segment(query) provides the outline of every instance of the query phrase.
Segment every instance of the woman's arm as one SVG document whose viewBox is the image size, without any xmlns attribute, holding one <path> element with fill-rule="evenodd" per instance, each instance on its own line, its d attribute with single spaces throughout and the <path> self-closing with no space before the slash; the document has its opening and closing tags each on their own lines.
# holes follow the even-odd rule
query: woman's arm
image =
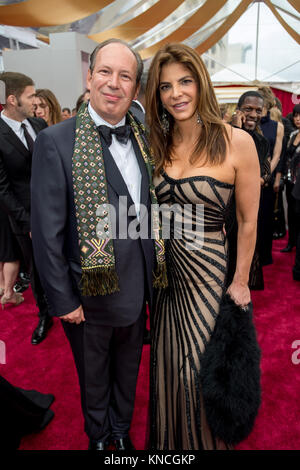
<svg viewBox="0 0 300 470">
<path fill-rule="evenodd" d="M 245 306 L 251 301 L 250 292 L 248 287 L 249 273 L 255 247 L 257 230 L 257 219 L 260 195 L 260 168 L 259 161 L 255 145 L 253 140 L 248 134 L 236 130 L 233 136 L 233 147 L 234 157 L 233 161 L 236 174 L 235 183 L 236 214 L 238 225 L 237 256 L 236 269 L 233 280 L 227 291 L 237 305 Z"/>
<path fill-rule="evenodd" d="M 271 173 L 273 173 L 273 172 L 277 166 L 278 162 L 279 162 L 281 153 L 283 140 L 284 132 L 284 127 L 282 123 L 278 122 L 276 140 L 275 144 L 272 158 L 271 163 Z"/>
</svg>

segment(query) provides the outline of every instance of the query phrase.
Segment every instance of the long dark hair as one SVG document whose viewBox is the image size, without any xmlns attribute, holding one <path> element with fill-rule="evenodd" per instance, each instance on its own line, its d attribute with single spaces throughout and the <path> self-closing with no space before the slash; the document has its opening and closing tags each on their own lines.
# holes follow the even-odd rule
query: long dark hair
<svg viewBox="0 0 300 470">
<path fill-rule="evenodd" d="M 35 96 L 45 101 L 49 108 L 49 122 L 53 124 L 56 124 L 62 121 L 61 110 L 60 104 L 59 103 L 56 97 L 52 91 L 48 89 L 38 89 L 36 90 L 36 94 Z"/>
<path fill-rule="evenodd" d="M 229 137 L 225 126 L 221 118 L 220 110 L 209 75 L 203 61 L 197 53 L 192 49 L 184 44 L 175 43 L 173 44 L 168 44 L 157 52 L 150 66 L 146 90 L 146 118 L 150 133 L 150 140 L 156 163 L 156 173 L 157 175 L 166 163 L 171 163 L 171 156 L 173 144 L 173 134 L 175 121 L 169 114 L 170 131 L 165 137 L 161 127 L 162 106 L 159 89 L 161 70 L 164 65 L 174 63 L 179 63 L 186 67 L 192 74 L 198 84 L 199 96 L 198 110 L 203 124 L 201 133 L 198 141 L 190 158 L 190 162 L 193 163 L 199 159 L 204 153 L 207 154 L 202 164 L 218 165 L 223 163 L 226 156 L 227 144 L 229 144 Z"/>
</svg>

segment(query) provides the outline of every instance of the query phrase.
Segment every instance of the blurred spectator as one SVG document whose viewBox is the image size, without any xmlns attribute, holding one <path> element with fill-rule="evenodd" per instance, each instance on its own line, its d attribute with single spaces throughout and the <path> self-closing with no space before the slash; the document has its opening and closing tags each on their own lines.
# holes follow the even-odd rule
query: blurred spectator
<svg viewBox="0 0 300 470">
<path fill-rule="evenodd" d="M 9 217 L 12 230 L 22 251 L 25 269 L 31 275 L 31 285 L 39 311 L 39 322 L 32 335 L 32 344 L 39 344 L 46 336 L 49 329 L 53 325 L 53 320 L 48 314 L 48 308 L 46 300 L 34 262 L 32 249 L 30 215 L 31 208 L 30 187 L 32 154 L 36 137 L 39 132 L 47 126 L 45 120 L 34 117 L 35 86 L 32 79 L 23 74 L 14 72 L 2 72 L 0 79 L 5 83 L 6 92 L 4 108 L 0 115 L 0 203 Z M 1 298 L 1 302 L 4 306 L 10 300 Z M 10 261 L 14 261 L 20 258 L 14 258 Z"/>
<path fill-rule="evenodd" d="M 236 109 L 236 105 L 235 104 L 225 103 L 221 103 L 220 106 L 221 116 L 223 120 L 224 121 L 230 123 L 232 119 L 233 113 L 234 113 Z"/>
<path fill-rule="evenodd" d="M 296 180 L 299 172 L 300 158 L 300 103 L 293 108 L 293 117 L 294 125 L 297 130 L 291 133 L 287 148 L 285 163 L 282 171 L 285 177 L 286 193 L 288 208 L 288 232 L 289 234 L 287 246 L 280 251 L 284 252 L 290 252 L 296 246 L 298 233 L 300 229 L 299 224 L 299 215 L 297 215 L 297 205 L 296 200 L 293 195 Z"/>
<path fill-rule="evenodd" d="M 77 100 L 76 105 L 76 113 L 77 113 L 79 109 L 83 102 L 88 102 L 90 95 L 90 91 L 86 89 L 79 97 Z"/>
<path fill-rule="evenodd" d="M 24 301 L 24 297 L 19 293 L 14 292 L 13 288 L 19 271 L 20 262 L 19 261 L 21 254 L 16 238 L 11 229 L 9 219 L 5 211 L 0 208 L 0 292 L 2 309 L 8 303 L 12 304 L 16 306 Z"/>
<path fill-rule="evenodd" d="M 278 122 L 282 122 L 282 114 L 280 110 L 277 106 L 275 106 L 270 109 L 270 118 L 275 121 Z"/>
<path fill-rule="evenodd" d="M 285 127 L 284 125 L 284 135 L 282 143 L 282 148 L 279 162 L 276 168 L 276 176 L 274 184 L 275 198 L 274 214 L 273 239 L 276 239 L 284 237 L 286 233 L 286 225 L 284 209 L 283 202 L 283 195 L 284 185 L 282 177 L 282 166 L 285 159 L 286 149 L 288 138 Z M 275 101 L 275 105 L 270 109 L 270 116 L 271 120 L 278 122 L 283 123 L 282 118 L 282 106 L 280 100 L 276 97 L 274 97 Z"/>
<path fill-rule="evenodd" d="M 71 116 L 71 112 L 70 108 L 65 107 L 63 108 L 62 109 L 62 120 L 65 120 L 70 118 Z"/>
<path fill-rule="evenodd" d="M 56 124 L 62 121 L 61 108 L 56 97 L 50 90 L 46 89 L 36 89 L 36 94 L 34 102 L 35 110 L 35 115 L 36 117 L 44 119 L 49 126 Z"/>
<path fill-rule="evenodd" d="M 141 79 L 139 93 L 136 99 L 132 101 L 129 111 L 133 113 L 133 114 L 141 123 L 145 124 L 145 91 L 146 83 L 147 79 L 145 74 L 143 74 Z"/>
<path fill-rule="evenodd" d="M 265 265 L 272 264 L 272 247 L 274 228 L 274 209 L 276 209 L 276 214 L 278 214 L 278 210 L 280 210 L 280 218 L 278 215 L 278 225 L 285 227 L 285 222 L 281 220 L 284 216 L 282 203 L 282 199 L 279 194 L 281 176 L 280 171 L 277 171 L 277 166 L 280 160 L 284 143 L 284 128 L 282 123 L 272 120 L 270 116 L 270 111 L 276 104 L 275 96 L 269 86 L 260 86 L 257 91 L 264 97 L 264 105 L 263 112 L 260 123 L 261 130 L 269 142 L 270 146 L 271 163 L 270 163 L 272 179 L 269 185 L 264 188 L 264 197 L 262 202 L 264 206 L 263 211 L 265 215 L 266 219 L 265 229 L 266 233 L 265 238 L 265 245 L 262 251 L 262 264 Z M 285 234 L 282 232 L 281 236 Z"/>
</svg>

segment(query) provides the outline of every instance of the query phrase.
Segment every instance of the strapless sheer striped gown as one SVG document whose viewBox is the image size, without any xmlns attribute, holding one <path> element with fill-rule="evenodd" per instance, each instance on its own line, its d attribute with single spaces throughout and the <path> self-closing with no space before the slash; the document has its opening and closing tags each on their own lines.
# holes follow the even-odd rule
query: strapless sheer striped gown
<svg viewBox="0 0 300 470">
<path fill-rule="evenodd" d="M 199 375 L 202 355 L 209 341 L 214 328 L 224 287 L 227 264 L 226 244 L 223 229 L 224 218 L 233 190 L 234 186 L 207 176 L 174 179 L 163 173 L 154 179 L 159 205 L 164 204 L 175 207 L 173 216 L 171 211 L 164 216 L 165 221 L 171 218 L 172 226 L 170 239 L 166 241 L 166 255 L 169 287 L 156 292 L 152 326 L 153 336 L 151 358 L 151 399 L 152 411 L 151 444 L 152 448 L 174 450 L 225 449 L 227 445 L 213 438 L 208 428 L 202 403 Z M 178 222 L 184 210 L 185 224 L 181 232 L 182 236 L 178 236 Z M 201 228 L 204 236 L 193 239 L 194 232 L 201 233 Z M 200 204 L 204 209 L 204 213 L 199 210 Z"/>
</svg>

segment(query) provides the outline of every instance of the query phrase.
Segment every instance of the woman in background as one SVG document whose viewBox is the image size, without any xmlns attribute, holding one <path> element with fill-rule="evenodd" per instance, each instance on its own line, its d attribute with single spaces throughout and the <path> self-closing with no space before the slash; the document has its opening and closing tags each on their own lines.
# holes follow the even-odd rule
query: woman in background
<svg viewBox="0 0 300 470">
<path fill-rule="evenodd" d="M 2 208 L 0 208 L 0 287 L 1 305 L 3 309 L 6 304 L 18 305 L 24 301 L 24 297 L 19 293 L 15 293 L 13 289 L 15 283 L 19 272 L 20 260 L 21 255 L 17 241 L 11 229 L 8 216 Z"/>
<path fill-rule="evenodd" d="M 296 200 L 293 195 L 295 184 L 299 171 L 300 159 L 300 104 L 296 104 L 293 109 L 293 120 L 296 130 L 291 133 L 287 147 L 286 156 L 282 171 L 284 175 L 286 187 L 286 195 L 288 207 L 287 213 L 288 217 L 288 242 L 286 247 L 280 251 L 284 252 L 291 252 L 297 243 L 298 234 L 300 230 L 299 211 L 296 211 L 297 203 L 296 205 Z"/>
<path fill-rule="evenodd" d="M 274 220 L 274 208 L 277 213 L 282 206 L 282 193 L 279 193 L 280 185 L 280 171 L 278 171 L 278 165 L 284 149 L 284 128 L 282 123 L 272 120 L 269 113 L 275 104 L 275 96 L 270 88 L 266 86 L 258 87 L 258 92 L 264 97 L 264 105 L 263 112 L 260 123 L 260 127 L 264 136 L 268 140 L 270 147 L 270 152 L 271 160 L 270 164 L 271 176 L 271 182 L 263 187 L 263 194 L 261 207 L 264 237 L 260 249 L 261 262 L 263 266 L 268 265 L 273 263 L 272 254 L 273 234 L 275 225 Z M 284 228 L 285 222 L 278 224 Z"/>
<path fill-rule="evenodd" d="M 35 106 L 35 116 L 44 119 L 49 126 L 56 124 L 62 121 L 61 108 L 59 103 L 53 92 L 47 89 L 36 89 Z"/>
</svg>

